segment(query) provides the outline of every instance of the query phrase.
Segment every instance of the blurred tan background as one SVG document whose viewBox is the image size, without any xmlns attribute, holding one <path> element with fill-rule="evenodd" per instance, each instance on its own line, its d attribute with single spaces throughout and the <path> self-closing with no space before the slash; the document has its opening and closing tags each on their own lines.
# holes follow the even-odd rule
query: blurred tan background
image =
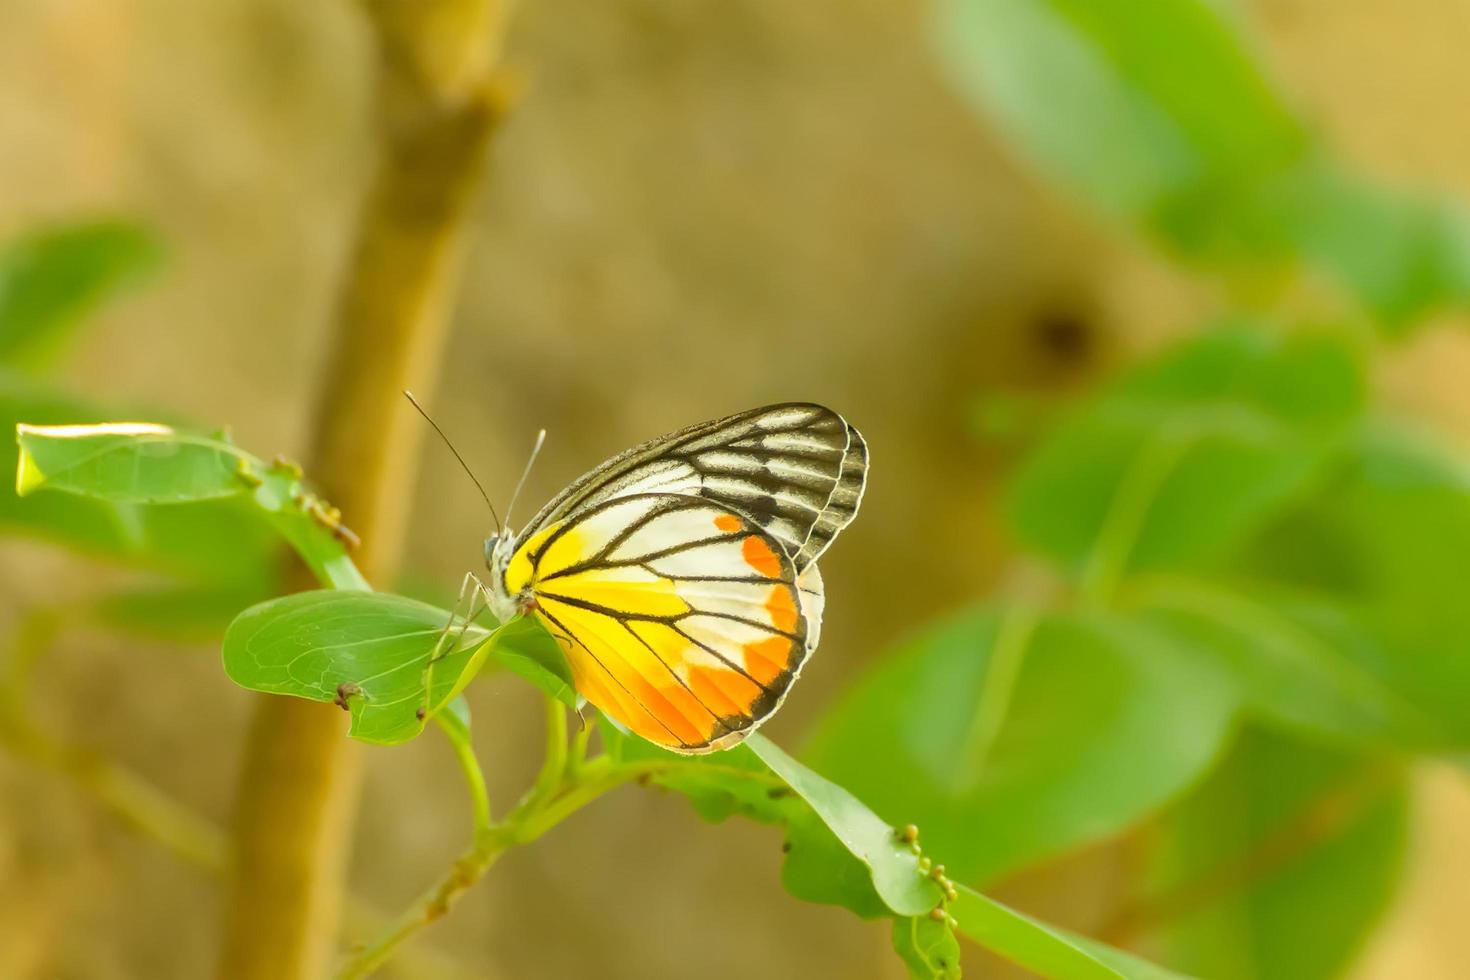
<svg viewBox="0 0 1470 980">
<path fill-rule="evenodd" d="M 819 399 L 855 420 L 874 448 L 866 512 L 823 565 L 831 597 L 823 649 L 770 732 L 789 746 L 850 675 L 927 617 L 995 589 L 1005 547 L 992 506 L 1010 451 L 977 439 L 970 418 L 979 392 L 1070 390 L 1209 309 L 1213 297 L 1034 183 L 947 89 L 923 42 L 923 5 L 904 0 L 524 3 L 510 35 L 509 61 L 525 76 L 525 97 L 498 138 L 435 412 L 495 495 L 504 499 L 537 427 L 551 431 L 520 516 L 583 470 L 632 442 L 696 420 L 783 398 Z M 0 0 L 0 234 L 44 220 L 102 212 L 141 216 L 162 231 L 172 257 L 158 281 L 105 310 L 70 362 L 67 380 L 100 400 L 159 405 L 232 430 L 259 453 L 302 453 L 353 221 L 371 164 L 369 33 L 350 1 Z M 899 977 L 885 928 L 791 899 L 779 888 L 779 835 L 747 824 L 702 825 L 680 799 L 626 789 L 502 863 L 428 940 L 484 977 Z M 220 909 L 216 882 L 121 828 L 56 779 L 0 758 L 0 977 L 200 977 L 212 969 Z M 1364 171 L 1470 198 L 1470 131 L 1464 124 L 1470 8 L 1454 0 L 1260 0 L 1246 7 L 1286 88 Z M 211 647 L 138 647 L 77 630 L 41 671 L 43 719 L 131 764 L 216 821 L 228 820 L 249 696 L 226 681 Z M 469 811 L 448 746 L 432 737 L 395 749 L 371 749 L 353 870 L 355 890 L 388 910 L 400 907 L 445 866 L 468 837 Z M 1461 777 L 1429 771 L 1421 779 L 1414 862 L 1391 920 L 1359 967 L 1361 977 L 1456 978 L 1470 959 L 1470 796 Z M 447 587 L 478 562 L 489 517 L 454 462 L 432 444 L 423 456 L 410 559 L 413 578 Z M 1429 330 L 1382 378 L 1395 399 L 1470 445 L 1470 335 Z M 470 692 L 494 800 L 506 805 L 533 774 L 540 739 L 537 704 L 519 682 L 495 677 Z M 1102 847 L 1010 886 L 1004 894 L 1080 928 L 1098 919 L 1116 849 Z M 80 596 L 116 575 L 36 544 L 0 544 L 0 618 L 66 584 Z M 626 874 L 629 855 L 643 855 L 646 872 Z"/>
</svg>

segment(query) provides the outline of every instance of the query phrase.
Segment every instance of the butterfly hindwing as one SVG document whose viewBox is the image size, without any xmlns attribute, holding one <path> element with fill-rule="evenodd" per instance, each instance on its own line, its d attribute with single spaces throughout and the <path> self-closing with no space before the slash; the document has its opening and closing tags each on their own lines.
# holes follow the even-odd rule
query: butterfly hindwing
<svg viewBox="0 0 1470 980">
<path fill-rule="evenodd" d="M 860 435 L 838 414 L 817 404 L 793 403 L 771 406 L 692 426 L 637 446 L 602 464 L 555 497 L 531 523 L 526 533 L 528 538 L 557 522 L 578 516 L 582 511 L 618 497 L 652 493 L 693 495 L 720 504 L 755 523 L 778 542 L 800 572 L 810 565 L 856 513 L 866 478 L 867 448 Z"/>
<path fill-rule="evenodd" d="M 814 644 L 820 619 L 821 583 L 814 566 L 800 576 L 783 543 L 745 516 L 712 500 L 683 494 L 642 493 L 609 498 L 537 531 L 517 552 L 506 571 L 506 587 L 515 593 L 530 589 L 536 614 L 564 649 L 578 690 L 608 715 L 650 740 L 680 752 L 707 752 L 737 742 L 776 709 Z"/>
</svg>

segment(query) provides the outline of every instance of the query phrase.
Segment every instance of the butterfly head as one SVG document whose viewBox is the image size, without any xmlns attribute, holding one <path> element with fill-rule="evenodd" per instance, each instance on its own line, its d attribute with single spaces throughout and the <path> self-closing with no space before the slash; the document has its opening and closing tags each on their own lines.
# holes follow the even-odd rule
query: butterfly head
<svg viewBox="0 0 1470 980">
<path fill-rule="evenodd" d="M 506 572 L 514 553 L 515 536 L 507 531 L 490 534 L 484 542 L 484 555 L 489 577 L 489 589 L 492 599 L 492 612 L 500 622 L 505 622 L 525 611 L 517 597 L 509 595 L 506 585 Z"/>
<path fill-rule="evenodd" d="M 510 560 L 513 551 L 514 535 L 506 532 L 496 532 L 489 535 L 484 542 L 484 556 L 487 568 L 494 582 L 501 580 Z"/>
</svg>

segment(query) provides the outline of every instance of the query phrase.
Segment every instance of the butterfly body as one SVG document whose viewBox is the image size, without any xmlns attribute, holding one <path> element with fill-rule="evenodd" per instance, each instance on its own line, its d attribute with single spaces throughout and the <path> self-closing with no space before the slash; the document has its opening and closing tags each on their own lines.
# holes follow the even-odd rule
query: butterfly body
<svg viewBox="0 0 1470 980">
<path fill-rule="evenodd" d="M 697 754 L 731 746 L 750 733 L 776 710 L 818 641 L 824 596 L 816 559 L 856 512 L 866 480 L 867 449 L 859 434 L 837 414 L 817 405 L 789 404 L 758 409 L 680 430 L 629 450 L 590 472 L 553 499 L 520 533 L 492 536 L 486 543 L 491 609 L 500 620 L 534 614 L 561 644 L 579 692 L 605 713 L 642 736 L 674 751 Z"/>
</svg>

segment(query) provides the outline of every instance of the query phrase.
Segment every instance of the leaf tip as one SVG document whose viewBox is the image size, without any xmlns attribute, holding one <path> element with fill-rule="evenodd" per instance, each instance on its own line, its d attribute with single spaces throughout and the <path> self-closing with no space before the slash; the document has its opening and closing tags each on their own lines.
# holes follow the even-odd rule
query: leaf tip
<svg viewBox="0 0 1470 980">
<path fill-rule="evenodd" d="M 32 454 L 28 451 L 22 438 L 28 429 L 34 428 L 23 423 L 18 423 L 16 427 L 17 441 L 20 447 L 18 458 L 15 487 L 17 496 L 25 496 L 45 484 L 45 475 L 37 464 Z"/>
</svg>

